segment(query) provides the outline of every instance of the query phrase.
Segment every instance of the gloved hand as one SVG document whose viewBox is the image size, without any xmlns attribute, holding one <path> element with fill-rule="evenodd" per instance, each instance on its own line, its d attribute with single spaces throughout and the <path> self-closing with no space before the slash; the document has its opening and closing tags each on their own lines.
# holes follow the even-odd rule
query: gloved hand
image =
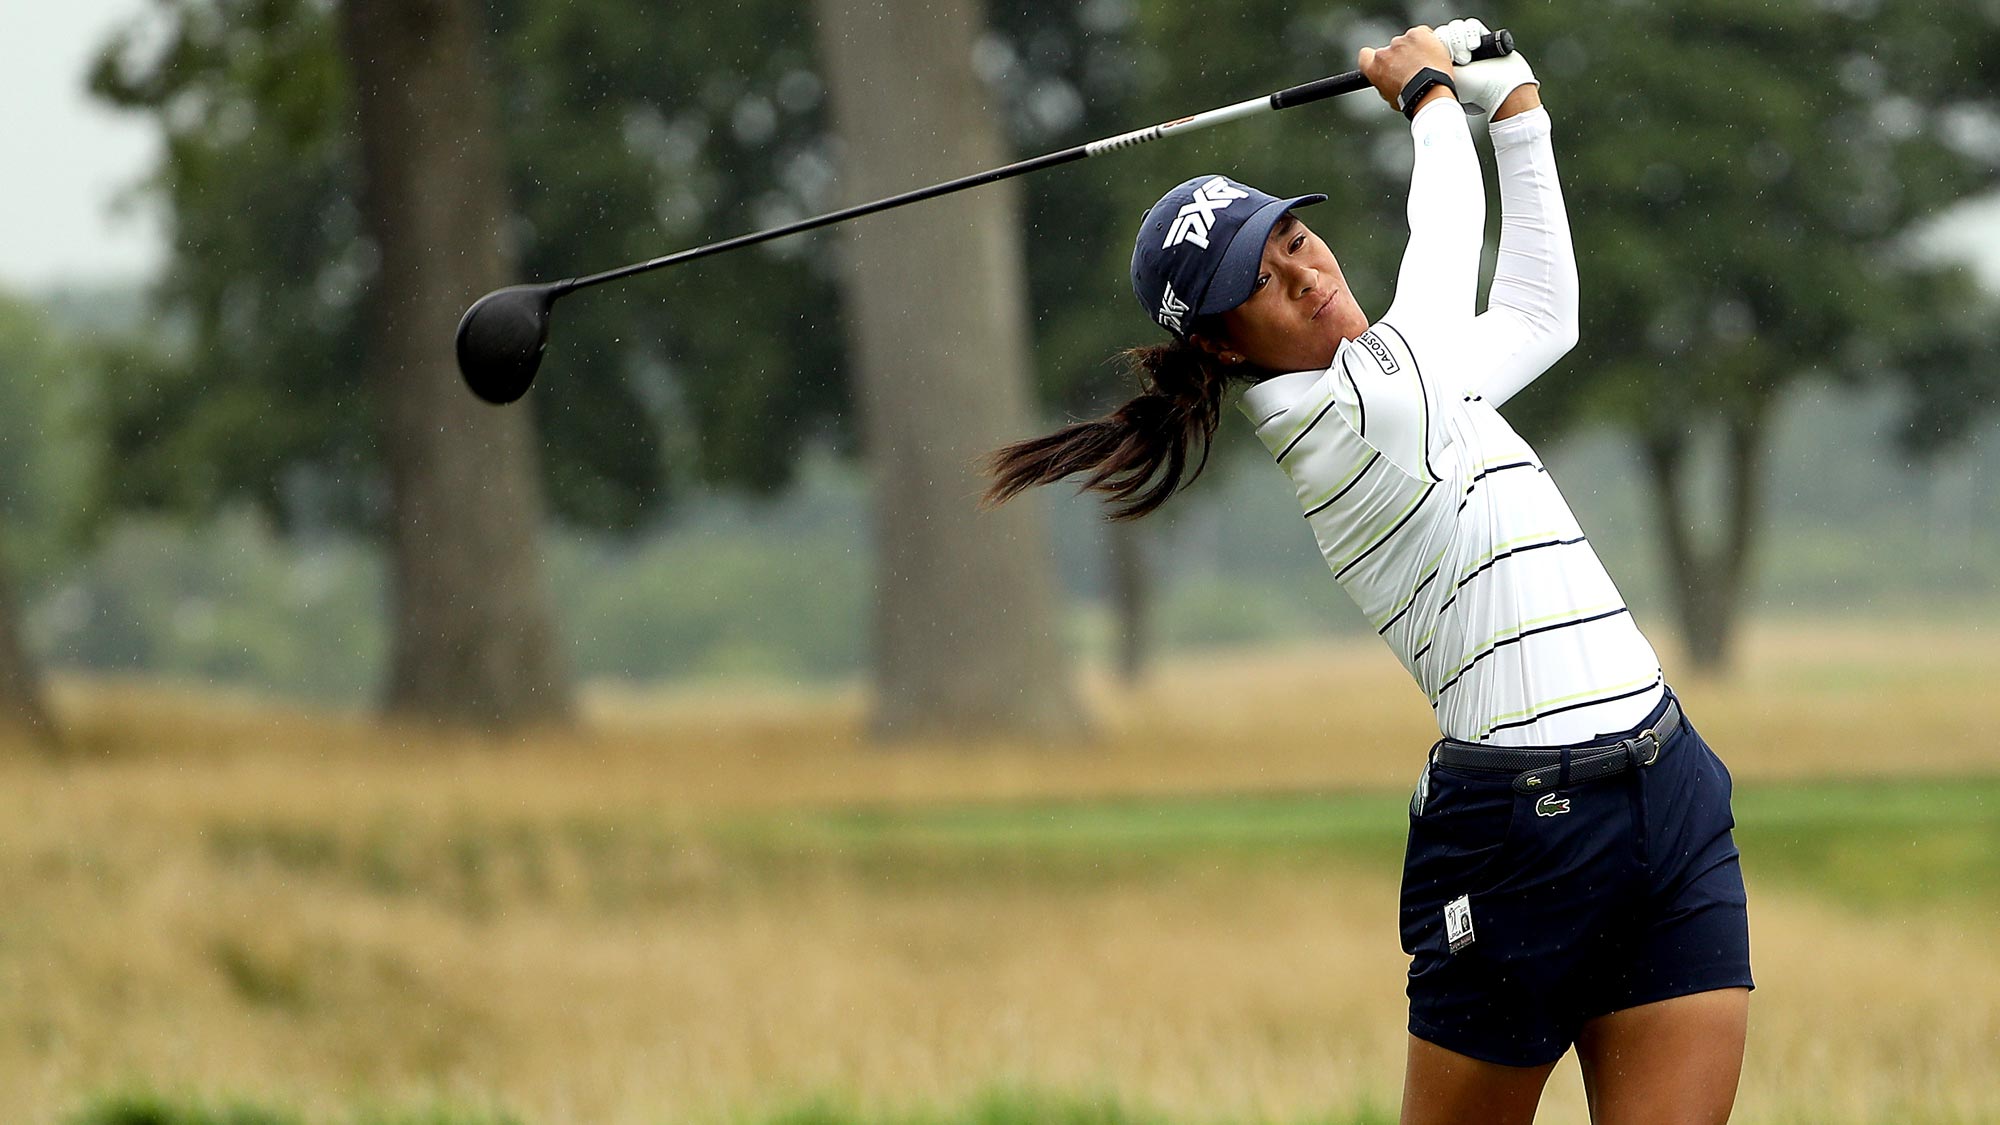
<svg viewBox="0 0 2000 1125">
<path fill-rule="evenodd" d="M 1436 29 L 1438 37 L 1452 56 L 1457 97 L 1468 113 L 1492 113 L 1519 86 L 1537 81 L 1525 58 L 1517 52 L 1499 58 L 1471 61 L 1471 51 L 1489 31 L 1478 19 L 1465 18 L 1452 21 Z"/>
</svg>

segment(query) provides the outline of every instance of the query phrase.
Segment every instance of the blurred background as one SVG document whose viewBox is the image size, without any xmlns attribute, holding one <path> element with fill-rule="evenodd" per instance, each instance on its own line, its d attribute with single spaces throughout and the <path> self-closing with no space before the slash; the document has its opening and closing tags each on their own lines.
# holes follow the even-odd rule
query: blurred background
<svg viewBox="0 0 2000 1125">
<path fill-rule="evenodd" d="M 1202 170 L 1332 200 L 1312 213 L 1369 313 L 1386 308 L 1403 235 L 1410 142 L 1394 112 L 1366 94 L 1258 118 L 569 297 L 535 389 L 516 407 L 485 407 L 459 384 L 449 342 L 460 311 L 490 288 L 598 271 L 1338 73 L 1409 23 L 1472 15 L 1512 30 L 1543 82 L 1584 282 L 1582 344 L 1507 409 L 1549 464 L 1705 734 L 1733 769 L 1758 976 L 1739 1122 L 2000 1121 L 2000 752 L 1987 721 L 2000 608 L 2000 4 L 1857 0 L 1380 8 L 1110 0 L 597 0 L 83 0 L 9 12 L 0 49 L 10 171 L 0 250 L 0 1120 L 68 1123 L 1391 1122 L 1401 1085 L 1404 1003 L 1394 913 L 1408 789 L 1435 734 L 1420 695 L 1331 579 L 1283 477 L 1231 412 L 1201 481 L 1145 522 L 1116 526 L 1066 488 L 981 514 L 974 459 L 1003 442 L 1115 407 L 1137 389 L 1112 356 L 1155 337 L 1127 282 L 1132 223 L 1163 189 Z M 1586 1120 L 1573 1060 L 1563 1063 L 1540 1120 Z"/>
</svg>

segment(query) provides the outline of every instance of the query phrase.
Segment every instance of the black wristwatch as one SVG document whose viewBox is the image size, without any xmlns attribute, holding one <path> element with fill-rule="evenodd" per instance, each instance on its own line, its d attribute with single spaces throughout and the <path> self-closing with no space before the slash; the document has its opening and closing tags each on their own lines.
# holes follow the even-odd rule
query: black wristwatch
<svg viewBox="0 0 2000 1125">
<path fill-rule="evenodd" d="M 1417 71 L 1404 86 L 1398 98 L 1398 106 L 1408 119 L 1412 119 L 1425 94 L 1434 87 L 1441 85 L 1451 90 L 1456 95 L 1455 83 L 1449 75 L 1435 68 L 1425 67 Z"/>
</svg>

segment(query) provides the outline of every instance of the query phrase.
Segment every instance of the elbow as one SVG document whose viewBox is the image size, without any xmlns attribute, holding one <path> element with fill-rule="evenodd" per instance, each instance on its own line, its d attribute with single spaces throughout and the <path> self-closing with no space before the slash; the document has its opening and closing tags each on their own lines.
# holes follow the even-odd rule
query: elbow
<svg viewBox="0 0 2000 1125">
<path fill-rule="evenodd" d="M 1573 349 L 1580 340 L 1580 302 L 1579 287 L 1572 272 L 1568 279 L 1568 284 L 1559 288 L 1546 331 L 1554 358 L 1559 358 Z"/>
<path fill-rule="evenodd" d="M 1522 353 L 1522 362 L 1537 374 L 1546 371 L 1571 351 L 1579 340 L 1578 321 L 1573 317 L 1563 318 L 1550 318 L 1537 325 Z"/>
<path fill-rule="evenodd" d="M 1562 357 L 1574 349 L 1580 338 L 1580 326 L 1578 318 L 1573 314 L 1558 321 L 1550 333 L 1551 362 Z"/>
</svg>

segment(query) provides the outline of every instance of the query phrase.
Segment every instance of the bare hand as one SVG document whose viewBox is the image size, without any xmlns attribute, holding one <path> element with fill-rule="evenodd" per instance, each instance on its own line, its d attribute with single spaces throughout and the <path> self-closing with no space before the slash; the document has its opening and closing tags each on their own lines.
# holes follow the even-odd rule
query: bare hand
<svg viewBox="0 0 2000 1125">
<path fill-rule="evenodd" d="M 1362 48 L 1359 54 L 1359 69 L 1387 103 L 1399 109 L 1398 98 L 1403 88 L 1421 68 L 1430 67 L 1449 75 L 1453 73 L 1450 53 L 1429 26 L 1419 25 L 1399 35 L 1385 48 Z"/>
</svg>

